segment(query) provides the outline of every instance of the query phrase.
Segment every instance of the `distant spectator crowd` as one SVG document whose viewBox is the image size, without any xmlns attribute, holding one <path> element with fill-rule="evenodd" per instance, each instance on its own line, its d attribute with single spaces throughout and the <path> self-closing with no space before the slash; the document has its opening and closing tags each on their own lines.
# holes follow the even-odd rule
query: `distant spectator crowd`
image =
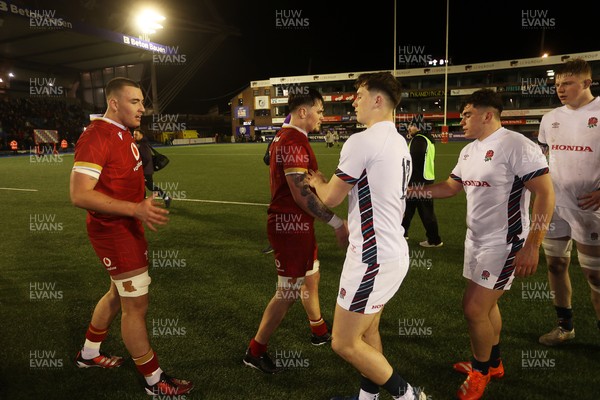
<svg viewBox="0 0 600 400">
<path fill-rule="evenodd" d="M 76 141 L 83 129 L 89 122 L 89 111 L 84 111 L 81 105 L 60 99 L 38 98 L 6 98 L 0 98 L 0 150 L 10 150 L 10 141 L 17 140 L 19 150 L 29 149 L 35 146 L 33 133 L 34 129 L 58 130 L 59 140 L 66 139 L 71 148 Z"/>
</svg>

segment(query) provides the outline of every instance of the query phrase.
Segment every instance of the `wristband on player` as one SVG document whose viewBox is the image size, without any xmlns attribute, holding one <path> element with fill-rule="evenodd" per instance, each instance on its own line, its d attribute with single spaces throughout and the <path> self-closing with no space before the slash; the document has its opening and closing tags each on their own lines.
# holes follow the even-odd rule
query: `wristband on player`
<svg viewBox="0 0 600 400">
<path fill-rule="evenodd" d="M 332 218 L 329 220 L 328 225 L 332 227 L 336 230 L 340 228 L 343 224 L 343 220 L 341 218 L 334 214 Z"/>
</svg>

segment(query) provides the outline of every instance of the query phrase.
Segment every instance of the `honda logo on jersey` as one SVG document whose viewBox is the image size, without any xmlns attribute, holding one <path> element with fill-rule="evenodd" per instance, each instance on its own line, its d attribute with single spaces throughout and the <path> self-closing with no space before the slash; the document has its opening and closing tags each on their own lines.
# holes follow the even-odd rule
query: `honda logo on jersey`
<svg viewBox="0 0 600 400">
<path fill-rule="evenodd" d="M 551 144 L 551 150 L 571 151 L 584 152 L 593 152 L 592 148 L 590 146 L 568 145 L 557 144 L 553 144 L 552 146 Z"/>
<path fill-rule="evenodd" d="M 491 187 L 491 186 L 487 181 L 471 180 L 463 180 L 462 182 L 463 186 L 485 187 Z"/>
<path fill-rule="evenodd" d="M 137 146 L 133 141 L 131 144 L 131 149 L 134 156 L 136 160 L 136 161 L 140 159 L 140 155 L 139 150 Z"/>
</svg>

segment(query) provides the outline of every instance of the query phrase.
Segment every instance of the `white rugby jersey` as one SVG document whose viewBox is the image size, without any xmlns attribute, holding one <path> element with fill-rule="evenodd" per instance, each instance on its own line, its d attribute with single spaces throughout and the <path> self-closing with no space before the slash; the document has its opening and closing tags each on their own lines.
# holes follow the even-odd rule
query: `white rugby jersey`
<svg viewBox="0 0 600 400">
<path fill-rule="evenodd" d="M 458 162 L 451 174 L 451 178 L 462 184 L 467 197 L 467 239 L 482 245 L 498 245 L 514 243 L 528 234 L 530 222 L 529 217 L 529 207 L 530 193 L 524 186 L 524 182 L 548 172 L 548 165 L 546 159 L 538 145 L 521 134 L 504 128 L 500 128 L 482 141 L 476 140 L 464 147 L 460 153 Z"/>
<path fill-rule="evenodd" d="M 540 126 L 538 141 L 549 148 L 549 166 L 556 196 L 556 206 L 572 209 L 579 209 L 577 198 L 582 195 L 600 189 L 600 97 L 596 97 L 592 102 L 573 111 L 565 106 L 556 108 L 543 116 Z"/>
<path fill-rule="evenodd" d="M 348 222 L 350 235 L 347 256 L 367 264 L 386 263 L 408 256 L 408 246 L 404 237 L 404 230 L 401 223 L 404 215 L 406 190 L 411 172 L 411 157 L 406 141 L 397 131 L 393 122 L 383 121 L 375 124 L 366 130 L 352 135 L 344 144 L 341 152 L 339 165 L 335 173 L 341 180 L 354 185 L 349 194 L 349 203 Z"/>
</svg>

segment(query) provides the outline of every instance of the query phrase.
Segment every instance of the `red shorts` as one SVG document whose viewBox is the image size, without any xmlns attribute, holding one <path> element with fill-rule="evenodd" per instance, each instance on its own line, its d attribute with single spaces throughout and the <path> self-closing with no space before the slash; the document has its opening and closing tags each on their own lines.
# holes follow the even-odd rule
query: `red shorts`
<svg viewBox="0 0 600 400">
<path fill-rule="evenodd" d="M 118 275 L 130 271 L 148 266 L 147 247 L 147 242 L 145 238 L 144 231 L 141 221 L 133 218 L 125 218 L 113 220 L 100 220 L 96 218 L 88 217 L 87 226 L 88 235 L 91 243 L 97 255 L 111 276 Z"/>
<path fill-rule="evenodd" d="M 268 219 L 267 228 L 268 239 L 274 251 L 275 262 L 278 275 L 293 278 L 305 276 L 307 272 L 313 269 L 313 264 L 317 257 L 317 245 L 314 232 L 313 219 L 309 219 L 303 216 L 302 218 L 289 218 L 271 214 Z"/>
</svg>

